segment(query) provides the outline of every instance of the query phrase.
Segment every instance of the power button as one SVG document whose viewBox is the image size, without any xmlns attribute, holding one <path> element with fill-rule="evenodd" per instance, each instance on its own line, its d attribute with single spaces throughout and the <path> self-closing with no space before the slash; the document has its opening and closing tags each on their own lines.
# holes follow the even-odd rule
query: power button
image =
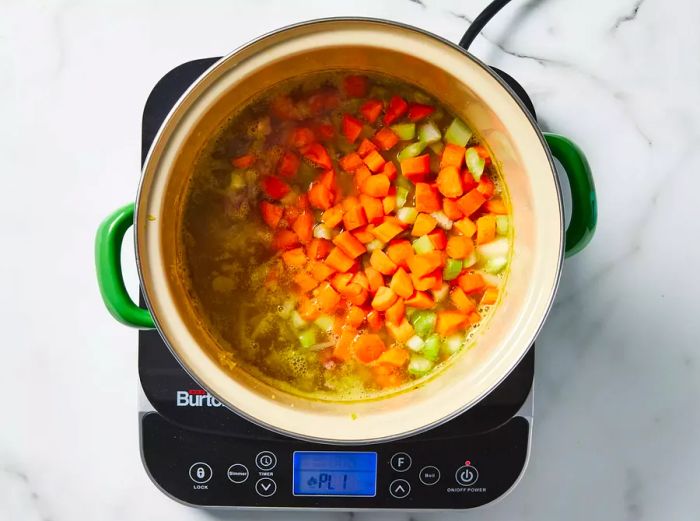
<svg viewBox="0 0 700 521">
<path fill-rule="evenodd" d="M 478 472 L 476 468 L 470 465 L 466 465 L 457 469 L 455 476 L 457 483 L 463 486 L 468 486 L 472 485 L 477 482 L 479 476 Z"/>
</svg>

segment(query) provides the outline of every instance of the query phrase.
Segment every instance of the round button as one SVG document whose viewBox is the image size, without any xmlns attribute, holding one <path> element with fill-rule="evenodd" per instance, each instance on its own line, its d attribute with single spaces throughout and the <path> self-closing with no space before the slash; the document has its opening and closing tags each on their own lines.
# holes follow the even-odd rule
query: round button
<svg viewBox="0 0 700 521">
<path fill-rule="evenodd" d="M 276 493 L 276 485 L 275 481 L 270 478 L 265 477 L 260 479 L 256 482 L 255 489 L 258 494 L 263 497 L 269 497 Z"/>
<path fill-rule="evenodd" d="M 274 453 L 267 451 L 263 451 L 258 453 L 255 460 L 256 465 L 259 469 L 264 471 L 271 470 L 275 467 L 277 463 L 277 459 Z"/>
<path fill-rule="evenodd" d="M 408 470 L 411 466 L 412 462 L 411 457 L 407 454 L 403 452 L 395 453 L 391 458 L 390 463 L 392 469 L 398 472 L 403 472 Z"/>
<path fill-rule="evenodd" d="M 440 477 L 440 472 L 438 468 L 434 466 L 425 466 L 420 470 L 419 474 L 419 478 L 420 482 L 426 485 L 430 486 L 435 484 L 439 481 Z"/>
<path fill-rule="evenodd" d="M 470 465 L 466 465 L 457 469 L 455 476 L 457 483 L 463 486 L 468 486 L 473 485 L 477 481 L 479 476 L 478 472 L 476 468 Z"/>
<path fill-rule="evenodd" d="M 201 462 L 195 462 L 189 469 L 189 476 L 192 481 L 196 483 L 201 484 L 208 482 L 212 477 L 213 473 L 211 467 L 207 463 Z"/>
<path fill-rule="evenodd" d="M 234 483 L 239 484 L 245 482 L 249 476 L 249 472 L 246 466 L 242 464 L 237 463 L 230 466 L 227 471 L 227 475 L 229 480 Z"/>
<path fill-rule="evenodd" d="M 398 499 L 404 498 L 408 496 L 411 490 L 411 486 L 406 480 L 402 479 L 397 479 L 390 484 L 389 491 L 392 496 Z"/>
</svg>

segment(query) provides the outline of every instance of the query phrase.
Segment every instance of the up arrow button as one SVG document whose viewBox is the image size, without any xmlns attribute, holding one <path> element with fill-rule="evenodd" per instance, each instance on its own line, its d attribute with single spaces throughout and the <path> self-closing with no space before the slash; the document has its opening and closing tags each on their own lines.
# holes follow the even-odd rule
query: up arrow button
<svg viewBox="0 0 700 521">
<path fill-rule="evenodd" d="M 409 483 L 405 480 L 401 479 L 397 479 L 392 482 L 389 488 L 389 491 L 392 496 L 399 499 L 407 497 L 411 491 L 411 487 Z"/>
</svg>

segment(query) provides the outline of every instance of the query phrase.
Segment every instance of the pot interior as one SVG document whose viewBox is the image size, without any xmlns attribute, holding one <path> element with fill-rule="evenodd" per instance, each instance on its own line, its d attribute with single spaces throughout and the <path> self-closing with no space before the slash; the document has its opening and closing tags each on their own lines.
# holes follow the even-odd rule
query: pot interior
<svg viewBox="0 0 700 521">
<path fill-rule="evenodd" d="M 156 139 L 144 169 L 137 208 L 136 231 L 140 273 L 146 299 L 169 346 L 189 373 L 230 408 L 261 425 L 297 437 L 340 443 L 383 440 L 403 436 L 439 424 L 480 400 L 511 371 L 532 343 L 550 307 L 557 284 L 562 256 L 563 223 L 558 183 L 541 136 L 514 96 L 485 66 L 452 45 L 419 30 L 378 21 L 364 20 L 329 20 L 292 27 L 260 39 L 221 60 L 188 91 L 170 115 Z M 492 151 L 508 188 L 513 211 L 513 255 L 502 299 L 490 320 L 479 329 L 475 347 L 454 357 L 442 370 L 410 391 L 377 400 L 357 402 L 322 402 L 281 392 L 256 379 L 238 367 L 221 362 L 215 340 L 204 325 L 193 304 L 178 252 L 180 221 L 184 195 L 197 155 L 231 115 L 268 87 L 298 76 L 331 70 L 367 71 L 390 76 L 426 90 L 468 123 Z"/>
</svg>

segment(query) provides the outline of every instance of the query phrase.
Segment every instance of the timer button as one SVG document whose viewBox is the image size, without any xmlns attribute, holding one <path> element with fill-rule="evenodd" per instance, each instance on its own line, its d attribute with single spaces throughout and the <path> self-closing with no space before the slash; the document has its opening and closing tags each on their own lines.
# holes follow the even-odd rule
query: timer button
<svg viewBox="0 0 700 521">
<path fill-rule="evenodd" d="M 265 477 L 258 480 L 255 485 L 255 489 L 258 495 L 262 497 L 269 497 L 275 494 L 276 490 L 276 482 L 270 478 Z"/>
<path fill-rule="evenodd" d="M 271 470 L 275 467 L 277 463 L 277 459 L 274 453 L 267 451 L 263 451 L 258 453 L 255 460 L 256 465 L 260 470 L 267 471 Z"/>
<path fill-rule="evenodd" d="M 227 471 L 227 475 L 229 480 L 234 483 L 239 484 L 244 482 L 248 479 L 249 475 L 248 469 L 244 464 L 237 463 L 230 466 Z"/>
<path fill-rule="evenodd" d="M 207 463 L 201 462 L 197 462 L 190 466 L 188 473 L 191 480 L 196 483 L 201 484 L 207 483 L 212 477 L 213 473 L 211 467 Z"/>
<path fill-rule="evenodd" d="M 425 485 L 430 486 L 435 484 L 439 481 L 440 477 L 440 472 L 438 468 L 434 466 L 425 466 L 420 470 L 419 475 L 419 481 Z"/>
<path fill-rule="evenodd" d="M 411 467 L 412 461 L 411 457 L 407 454 L 403 452 L 395 453 L 391 458 L 390 463 L 392 469 L 398 472 L 402 472 L 406 471 Z"/>
<path fill-rule="evenodd" d="M 395 498 L 400 499 L 404 498 L 408 496 L 411 490 L 411 486 L 406 480 L 402 479 L 398 479 L 393 481 L 390 485 L 389 490 L 390 494 Z"/>
<path fill-rule="evenodd" d="M 478 472 L 476 468 L 470 465 L 466 465 L 457 469 L 455 476 L 457 483 L 463 486 L 468 486 L 472 485 L 477 482 L 479 476 Z"/>
</svg>

